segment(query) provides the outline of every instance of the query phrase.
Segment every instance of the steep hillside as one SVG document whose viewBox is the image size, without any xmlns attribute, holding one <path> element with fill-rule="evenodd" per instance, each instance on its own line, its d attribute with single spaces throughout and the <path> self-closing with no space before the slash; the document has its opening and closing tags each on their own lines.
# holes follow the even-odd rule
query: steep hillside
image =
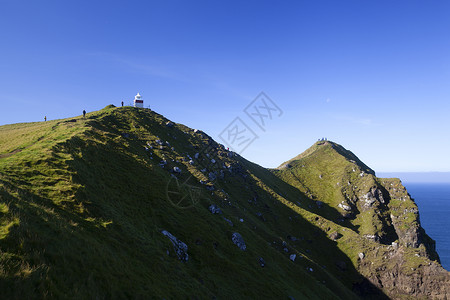
<svg viewBox="0 0 450 300">
<path fill-rule="evenodd" d="M 251 298 L 284 299 L 334 299 L 381 298 L 407 296 L 445 296 L 449 275 L 440 266 L 433 245 L 420 226 L 416 206 L 398 180 L 376 178 L 371 170 L 341 146 L 331 143 L 313 145 L 308 154 L 295 158 L 283 170 L 268 170 L 251 163 L 212 140 L 207 134 L 170 121 L 149 109 L 109 106 L 86 117 L 37 123 L 7 125 L 0 127 L 0 286 L 5 299 L 57 298 L 189 298 L 246 299 Z"/>
<path fill-rule="evenodd" d="M 345 234 L 338 241 L 338 245 L 349 257 L 353 257 L 358 270 L 375 285 L 391 296 L 410 295 L 417 297 L 432 297 L 443 298 L 450 293 L 450 274 L 440 266 L 438 255 L 435 250 L 435 243 L 424 231 L 420 224 L 418 208 L 399 179 L 389 179 L 377 178 L 374 172 L 359 160 L 355 155 L 338 144 L 328 141 L 319 141 L 303 153 L 272 171 L 286 182 L 304 192 L 322 208 L 322 216 L 358 234 L 358 239 L 345 239 Z"/>
</svg>

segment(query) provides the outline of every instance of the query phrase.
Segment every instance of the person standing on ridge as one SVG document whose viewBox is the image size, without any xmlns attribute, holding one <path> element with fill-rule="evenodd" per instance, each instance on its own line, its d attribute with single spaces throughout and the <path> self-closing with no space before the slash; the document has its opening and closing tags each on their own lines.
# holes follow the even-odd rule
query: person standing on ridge
<svg viewBox="0 0 450 300">
<path fill-rule="evenodd" d="M 121 104 L 122 108 L 124 106 L 124 102 L 122 100 Z"/>
<path fill-rule="evenodd" d="M 86 112 L 87 111 L 83 110 L 83 118 L 85 118 Z"/>
<path fill-rule="evenodd" d="M 44 115 L 44 121 L 48 120 L 47 119 L 46 115 L 45 117 Z"/>
</svg>

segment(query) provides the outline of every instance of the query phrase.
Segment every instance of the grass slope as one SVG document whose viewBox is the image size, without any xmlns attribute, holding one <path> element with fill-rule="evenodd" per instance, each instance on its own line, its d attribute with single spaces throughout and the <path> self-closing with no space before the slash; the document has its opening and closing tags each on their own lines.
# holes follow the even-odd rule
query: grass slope
<svg viewBox="0 0 450 300">
<path fill-rule="evenodd" d="M 220 298 L 283 298 L 310 299 L 357 298 L 352 286 L 365 282 L 364 278 L 357 272 L 351 259 L 328 237 L 327 232 L 345 230 L 345 228 L 319 216 L 310 206 L 315 203 L 300 190 L 279 179 L 268 171 L 228 152 L 202 132 L 196 132 L 180 124 L 169 123 L 164 117 L 146 109 L 108 107 L 100 111 L 88 114 L 86 119 L 76 118 L 41 123 L 19 124 L 0 127 L 0 259 L 0 286 L 3 297 L 14 299 L 53 298 Z M 200 194 L 193 203 L 167 197 L 173 175 L 198 188 Z M 169 239 L 160 233 L 166 229 L 188 245 L 189 260 L 184 263 L 179 260 Z M 232 232 L 240 232 L 248 246 L 245 252 L 231 242 Z M 213 203 L 221 207 L 223 214 L 211 214 L 207 208 Z M 336 266 L 337 261 L 345 262 L 345 270 Z M 210 180 L 209 172 L 215 172 L 218 180 Z M 172 167 L 178 167 L 182 174 L 173 174 Z M 263 267 L 258 263 L 261 256 L 267 264 Z M 202 150 L 213 147 L 208 157 Z M 295 262 L 289 259 L 289 254 L 297 254 Z M 346 238 L 357 235 L 350 231 Z M 189 162 L 198 152 L 199 158 Z M 305 208 L 297 205 L 296 201 L 302 202 Z M 232 227 L 223 217 L 232 221 Z M 168 162 L 161 167 L 162 160 Z"/>
</svg>

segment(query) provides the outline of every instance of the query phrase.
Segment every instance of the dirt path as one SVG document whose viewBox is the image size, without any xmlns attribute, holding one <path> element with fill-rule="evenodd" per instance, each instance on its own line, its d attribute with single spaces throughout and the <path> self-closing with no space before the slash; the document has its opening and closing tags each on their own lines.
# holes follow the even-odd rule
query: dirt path
<svg viewBox="0 0 450 300">
<path fill-rule="evenodd" d="M 9 157 L 28 148 L 34 145 L 38 142 L 43 139 L 43 136 L 42 136 L 38 138 L 37 141 L 29 145 L 28 146 L 21 149 L 16 149 L 11 152 L 3 154 L 0 154 L 0 159 Z"/>
</svg>

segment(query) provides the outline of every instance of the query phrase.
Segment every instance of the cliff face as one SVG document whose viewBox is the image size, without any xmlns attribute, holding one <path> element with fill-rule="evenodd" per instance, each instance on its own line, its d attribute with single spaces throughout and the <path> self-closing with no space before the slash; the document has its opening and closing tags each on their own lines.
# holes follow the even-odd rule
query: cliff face
<svg viewBox="0 0 450 300">
<path fill-rule="evenodd" d="M 392 246 L 384 250 L 383 256 L 386 260 L 375 268 L 371 262 L 367 261 L 360 264 L 360 271 L 378 287 L 388 291 L 389 295 L 397 298 L 401 295 L 427 298 L 446 299 L 450 293 L 450 275 L 439 263 L 439 257 L 435 249 L 435 242 L 428 236 L 420 225 L 419 212 L 417 207 L 404 187 L 398 179 L 378 179 L 385 193 L 392 224 L 398 237 L 398 241 L 393 242 Z"/>
<path fill-rule="evenodd" d="M 381 179 L 352 153 L 332 142 L 318 143 L 277 170 L 265 169 L 228 150 L 203 132 L 175 123 L 147 109 L 108 107 L 101 111 L 89 114 L 86 119 L 78 118 L 34 124 L 22 124 L 0 127 L 0 141 L 9 140 L 0 146 L 0 287 L 5 298 L 19 299 L 71 297 L 78 298 L 211 298 L 225 299 L 274 298 L 316 299 L 401 298 L 430 297 L 444 300 L 449 294 L 449 273 L 440 266 L 434 243 L 420 226 L 417 207 L 398 179 Z"/>
</svg>

